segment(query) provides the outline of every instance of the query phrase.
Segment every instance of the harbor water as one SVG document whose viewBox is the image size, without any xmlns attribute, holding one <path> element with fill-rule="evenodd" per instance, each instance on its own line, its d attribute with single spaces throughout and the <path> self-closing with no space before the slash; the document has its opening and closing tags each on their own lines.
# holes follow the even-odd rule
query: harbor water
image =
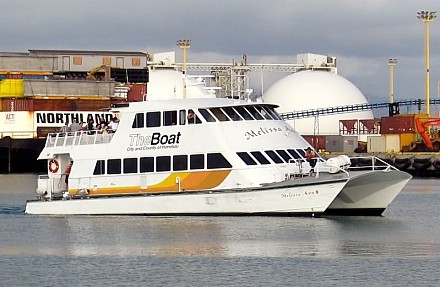
<svg viewBox="0 0 440 287">
<path fill-rule="evenodd" d="M 36 175 L 31 174 L 0 175 L 0 286 L 266 286 L 440 286 L 440 191 L 438 179 L 412 179 L 382 217 L 326 217 L 316 218 L 282 217 L 170 217 L 116 216 L 32 216 L 24 214 L 26 200 L 34 198 Z"/>
</svg>

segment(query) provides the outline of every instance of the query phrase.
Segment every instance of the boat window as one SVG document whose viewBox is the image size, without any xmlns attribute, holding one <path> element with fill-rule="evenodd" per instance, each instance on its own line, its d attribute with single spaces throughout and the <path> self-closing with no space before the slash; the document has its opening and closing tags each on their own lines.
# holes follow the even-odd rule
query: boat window
<svg viewBox="0 0 440 287">
<path fill-rule="evenodd" d="M 249 113 L 243 106 L 237 106 L 233 108 L 242 116 L 240 117 L 244 118 L 246 120 L 254 120 L 254 119 Z"/>
<path fill-rule="evenodd" d="M 96 175 L 100 175 L 105 174 L 105 161 L 103 160 L 97 160 L 97 162 L 96 162 L 93 174 Z"/>
<path fill-rule="evenodd" d="M 157 157 L 156 158 L 156 170 L 157 172 L 166 171 L 170 171 L 171 169 L 171 157 L 169 156 L 159 156 Z"/>
<path fill-rule="evenodd" d="M 161 122 L 160 119 L 161 113 L 159 112 L 149 112 L 145 115 L 147 116 L 147 121 L 146 126 L 149 127 L 159 127 Z"/>
<path fill-rule="evenodd" d="M 149 172 L 153 172 L 154 170 L 154 157 L 141 157 L 140 160 L 140 172 L 142 173 Z"/>
<path fill-rule="evenodd" d="M 204 109 L 199 109 L 199 111 L 207 122 L 213 122 L 217 121 L 215 119 L 208 110 Z"/>
<path fill-rule="evenodd" d="M 296 152 L 300 154 L 303 158 L 306 158 L 305 154 L 305 150 L 301 149 L 296 149 Z"/>
<path fill-rule="evenodd" d="M 270 163 L 267 159 L 261 152 L 257 151 L 255 151 L 251 152 L 251 153 L 256 159 L 259 163 L 263 165 L 267 164 L 271 164 Z"/>
<path fill-rule="evenodd" d="M 126 174 L 133 173 L 137 173 L 138 167 L 138 165 L 137 158 L 124 158 L 123 161 L 123 173 Z"/>
<path fill-rule="evenodd" d="M 246 152 L 237 152 L 237 155 L 248 165 L 257 165 L 257 164 L 253 158 Z"/>
<path fill-rule="evenodd" d="M 210 153 L 212 154 L 207 154 L 207 169 L 226 168 L 231 168 L 232 166 L 227 160 L 221 153 Z"/>
<path fill-rule="evenodd" d="M 187 170 L 188 168 L 188 162 L 187 155 L 177 155 L 173 156 L 173 170 L 176 171 Z"/>
<path fill-rule="evenodd" d="M 295 150 L 291 149 L 288 149 L 287 151 L 292 157 L 296 159 L 300 159 L 301 158 L 300 154 L 298 154 Z"/>
<path fill-rule="evenodd" d="M 246 107 L 245 107 L 252 115 L 256 120 L 264 120 L 264 119 L 260 113 L 256 110 L 254 106 L 248 106 Z"/>
<path fill-rule="evenodd" d="M 166 126 L 176 125 L 177 123 L 177 111 L 165 111 L 163 115 L 163 125 Z M 147 122 L 148 124 L 148 121 Z"/>
<path fill-rule="evenodd" d="M 188 112 L 187 116 L 188 124 L 200 124 L 201 122 L 201 121 L 194 111 L 191 109 L 189 109 Z"/>
<path fill-rule="evenodd" d="M 180 110 L 179 113 L 179 125 L 185 125 L 186 121 L 186 110 Z"/>
<path fill-rule="evenodd" d="M 271 114 L 272 118 L 273 118 L 277 120 L 282 120 L 282 119 L 278 113 L 274 110 L 274 107 L 270 106 L 266 106 L 267 109 L 270 114 Z"/>
<path fill-rule="evenodd" d="M 273 118 L 271 116 L 266 110 L 263 106 L 255 106 L 256 110 L 260 112 L 260 113 L 264 118 L 268 120 L 272 120 Z"/>
<path fill-rule="evenodd" d="M 290 159 L 291 161 L 292 157 L 293 156 L 291 156 L 284 150 L 277 150 L 275 151 L 279 154 L 277 155 L 280 155 L 283 160 L 288 163 Z"/>
<path fill-rule="evenodd" d="M 191 170 L 196 169 L 204 169 L 204 154 L 192 154 L 194 155 L 190 155 L 190 168 Z"/>
<path fill-rule="evenodd" d="M 232 107 L 223 107 L 222 110 L 224 110 L 229 117 L 234 121 L 241 121 L 242 119 L 236 112 Z"/>
<path fill-rule="evenodd" d="M 108 159 L 107 162 L 107 174 L 121 174 L 121 159 Z"/>
<path fill-rule="evenodd" d="M 228 121 L 230 120 L 220 108 L 210 108 L 211 113 L 220 121 Z"/>
<path fill-rule="evenodd" d="M 283 163 L 283 160 L 272 150 L 266 150 L 265 152 L 275 163 L 280 164 L 278 163 Z"/>
<path fill-rule="evenodd" d="M 145 124 L 144 123 L 145 120 L 144 113 L 137 113 L 135 116 L 135 118 L 132 125 L 132 128 L 144 128 Z"/>
</svg>

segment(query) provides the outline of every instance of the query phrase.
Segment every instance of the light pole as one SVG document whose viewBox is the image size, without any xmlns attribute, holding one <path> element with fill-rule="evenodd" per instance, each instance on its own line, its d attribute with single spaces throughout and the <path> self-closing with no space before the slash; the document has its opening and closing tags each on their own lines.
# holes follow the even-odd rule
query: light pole
<svg viewBox="0 0 440 287">
<path fill-rule="evenodd" d="M 178 40 L 177 42 L 177 46 L 183 50 L 183 65 L 182 69 L 184 85 L 183 90 L 183 98 L 186 98 L 186 88 L 187 90 L 186 83 L 186 79 L 187 61 L 187 49 L 191 47 L 191 40 Z"/>
<path fill-rule="evenodd" d="M 433 21 L 436 17 L 436 11 L 425 11 L 421 10 L 423 11 L 417 12 L 417 18 L 424 22 L 425 26 L 425 65 L 426 69 L 425 82 L 425 95 L 426 113 L 429 118 L 430 115 L 430 70 L 429 72 L 430 66 L 429 59 L 430 55 L 429 44 L 429 23 Z"/>
<path fill-rule="evenodd" d="M 390 97 L 389 99 L 390 103 L 394 103 L 394 67 L 397 63 L 397 59 L 393 58 L 391 58 L 388 60 L 388 64 L 390 68 Z"/>
</svg>

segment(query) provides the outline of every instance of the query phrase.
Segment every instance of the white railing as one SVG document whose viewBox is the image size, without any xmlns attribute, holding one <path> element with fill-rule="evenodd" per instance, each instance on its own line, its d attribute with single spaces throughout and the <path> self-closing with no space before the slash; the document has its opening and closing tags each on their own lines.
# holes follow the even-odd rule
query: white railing
<svg viewBox="0 0 440 287">
<path fill-rule="evenodd" d="M 84 145 L 101 144 L 110 143 L 113 137 L 114 133 L 100 133 L 97 131 L 76 131 L 78 132 L 55 133 L 49 133 L 47 136 L 45 147 L 73 146 L 80 145 Z"/>
<path fill-rule="evenodd" d="M 335 174 L 343 172 L 348 175 L 351 171 L 362 170 L 381 170 L 385 171 L 394 170 L 399 170 L 399 169 L 383 160 L 375 156 L 357 156 L 353 157 L 343 156 L 338 156 L 325 160 L 321 158 L 317 159 L 317 162 L 315 166 L 311 175 L 315 174 L 318 177 L 320 173 L 328 173 Z"/>
<path fill-rule="evenodd" d="M 356 165 L 352 166 L 350 166 L 349 170 L 367 170 L 365 169 L 374 170 L 399 170 L 398 168 L 388 163 L 382 159 L 375 156 L 350 156 L 350 159 L 353 159 L 356 163 Z"/>
</svg>

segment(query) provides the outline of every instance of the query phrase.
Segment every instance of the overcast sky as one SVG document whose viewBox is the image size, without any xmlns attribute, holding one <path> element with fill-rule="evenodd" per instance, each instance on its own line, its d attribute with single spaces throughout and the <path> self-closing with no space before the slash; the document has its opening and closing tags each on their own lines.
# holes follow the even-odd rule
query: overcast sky
<svg viewBox="0 0 440 287">
<path fill-rule="evenodd" d="M 15 0 L 4 2 L 0 11 L 1 52 L 25 52 L 31 49 L 121 50 L 157 52 L 176 51 L 177 61 L 181 61 L 181 51 L 176 45 L 176 39 L 192 39 L 192 45 L 188 53 L 188 62 L 230 62 L 234 59 L 240 61 L 243 54 L 247 54 L 249 63 L 296 63 L 296 55 L 306 52 L 336 56 L 338 61 L 338 73 L 352 82 L 360 89 L 370 102 L 387 102 L 389 98 L 389 75 L 388 58 L 398 58 L 394 76 L 395 100 L 424 98 L 424 24 L 416 18 L 416 13 L 421 10 L 440 11 L 440 2 L 436 0 L 367 0 L 363 1 L 343 0 L 275 0 L 267 1 L 245 0 L 122 0 L 77 0 L 73 1 L 57 0 Z M 439 98 L 440 64 L 440 18 L 433 20 L 430 26 L 431 52 L 431 97 Z M 262 85 L 255 81 L 250 84 L 257 89 Z"/>
</svg>

